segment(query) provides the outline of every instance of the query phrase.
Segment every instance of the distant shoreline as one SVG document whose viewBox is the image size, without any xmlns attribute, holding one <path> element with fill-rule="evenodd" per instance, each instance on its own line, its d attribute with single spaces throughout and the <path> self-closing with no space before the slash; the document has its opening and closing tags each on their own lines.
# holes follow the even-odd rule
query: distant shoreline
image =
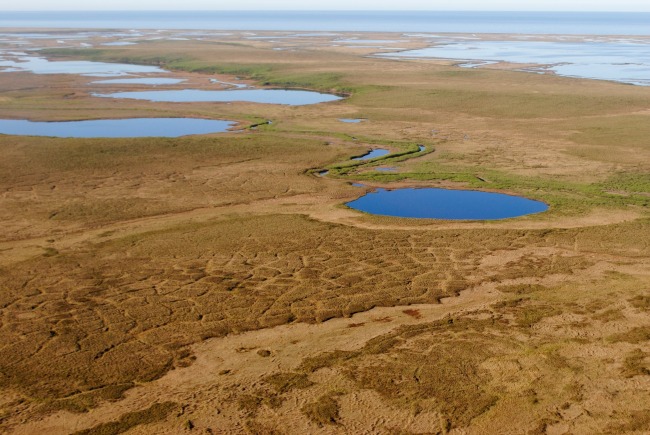
<svg viewBox="0 0 650 435">
<path fill-rule="evenodd" d="M 119 29 L 255 30 L 260 31 L 317 31 L 360 32 L 425 32 L 458 33 L 562 34 L 573 35 L 650 35 L 650 12 L 479 12 L 385 11 L 47 11 L 35 12 L 3 12 L 0 18 L 0 28 Z"/>
</svg>

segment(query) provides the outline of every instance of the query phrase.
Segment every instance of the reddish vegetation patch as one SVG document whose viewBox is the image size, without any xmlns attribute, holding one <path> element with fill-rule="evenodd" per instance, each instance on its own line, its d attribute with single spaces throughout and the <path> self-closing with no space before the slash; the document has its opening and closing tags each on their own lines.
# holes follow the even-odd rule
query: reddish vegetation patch
<svg viewBox="0 0 650 435">
<path fill-rule="evenodd" d="M 374 322 L 385 323 L 391 322 L 393 320 L 392 317 L 386 316 L 388 317 L 374 318 L 373 319 Z"/>
<path fill-rule="evenodd" d="M 422 316 L 419 310 L 413 309 L 405 309 L 407 310 L 403 310 L 403 313 L 412 317 L 416 319 L 420 319 Z"/>
</svg>

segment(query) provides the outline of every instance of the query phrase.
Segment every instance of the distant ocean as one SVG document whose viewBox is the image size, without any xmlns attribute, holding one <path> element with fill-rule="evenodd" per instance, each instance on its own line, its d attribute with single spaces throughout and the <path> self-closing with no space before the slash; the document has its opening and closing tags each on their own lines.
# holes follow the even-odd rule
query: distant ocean
<svg viewBox="0 0 650 435">
<path fill-rule="evenodd" d="M 483 12 L 381 11 L 206 11 L 125 11 L 105 12 L 2 12 L 0 16 L 0 27 L 23 28 L 145 29 L 234 30 L 307 31 L 412 32 L 554 34 L 617 35 L 650 35 L 650 13 L 508 12 Z"/>
</svg>

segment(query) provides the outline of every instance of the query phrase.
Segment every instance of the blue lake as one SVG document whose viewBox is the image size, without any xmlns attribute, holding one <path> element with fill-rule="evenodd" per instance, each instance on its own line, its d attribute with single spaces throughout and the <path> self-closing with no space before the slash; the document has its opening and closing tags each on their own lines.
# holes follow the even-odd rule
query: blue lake
<svg viewBox="0 0 650 435">
<path fill-rule="evenodd" d="M 137 44 L 133 42 L 123 41 L 118 41 L 114 42 L 110 42 L 101 44 L 101 45 L 106 46 L 126 46 L 135 45 Z"/>
<path fill-rule="evenodd" d="M 353 160 L 368 160 L 384 156 L 390 153 L 390 151 L 385 149 L 373 149 L 368 153 L 362 156 L 353 158 Z"/>
<path fill-rule="evenodd" d="M 332 42 L 338 43 L 353 44 L 369 44 L 373 45 L 380 44 L 389 44 L 393 43 L 404 42 L 399 40 L 389 40 L 369 39 L 337 39 Z"/>
<path fill-rule="evenodd" d="M 362 118 L 355 119 L 349 118 L 342 118 L 338 120 L 344 123 L 360 123 L 366 120 Z"/>
<path fill-rule="evenodd" d="M 36 74 L 78 74 L 92 76 L 118 76 L 130 74 L 147 73 L 162 73 L 168 72 L 157 67 L 126 64 L 85 61 L 50 61 L 44 58 L 28 56 L 20 58 L 16 61 L 12 60 L 0 59 L 0 68 L 4 67 L 9 68 L 13 71 L 24 71 Z"/>
<path fill-rule="evenodd" d="M 154 77 L 150 78 L 136 78 L 114 79 L 95 81 L 92 82 L 92 84 L 129 84 L 154 85 L 170 85 L 182 83 L 187 80 L 182 79 L 164 78 L 157 78 Z"/>
<path fill-rule="evenodd" d="M 436 188 L 405 188 L 392 190 L 378 189 L 346 204 L 350 208 L 372 214 L 408 218 L 423 218 L 453 220 L 494 220 L 517 217 L 546 211 L 548 207 L 545 203 L 511 195 L 479 191 L 442 189 Z"/>
<path fill-rule="evenodd" d="M 217 133 L 226 131 L 236 123 L 231 121 L 185 118 L 135 118 L 131 119 L 119 119 L 49 122 L 34 122 L 26 120 L 0 120 L 0 134 L 15 135 L 72 138 L 113 138 L 136 137 L 178 137 L 188 135 Z"/>
<path fill-rule="evenodd" d="M 246 102 L 272 104 L 281 104 L 294 106 L 307 105 L 340 100 L 339 96 L 310 91 L 277 89 L 233 90 L 222 90 L 216 91 L 187 89 L 185 90 L 153 91 L 131 92 L 122 92 L 107 94 L 94 94 L 92 96 L 108 98 L 120 98 L 144 100 L 155 102 Z"/>
<path fill-rule="evenodd" d="M 405 51 L 398 53 L 381 53 L 376 56 L 402 58 L 438 58 L 468 61 L 482 61 L 460 64 L 461 67 L 474 68 L 499 62 L 506 62 L 539 65 L 525 70 L 535 72 L 552 72 L 558 75 L 570 77 L 608 80 L 637 85 L 650 86 L 650 43 L 628 38 L 608 41 L 587 40 L 582 42 L 550 41 L 485 41 L 481 40 L 467 41 L 442 41 L 434 46 L 422 49 Z"/>
</svg>

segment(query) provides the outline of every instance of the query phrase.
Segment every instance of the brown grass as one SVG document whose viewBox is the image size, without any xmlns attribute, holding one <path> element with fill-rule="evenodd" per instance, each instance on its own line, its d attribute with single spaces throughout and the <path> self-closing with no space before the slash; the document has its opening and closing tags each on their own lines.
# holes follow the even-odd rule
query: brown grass
<svg viewBox="0 0 650 435">
<path fill-rule="evenodd" d="M 0 360 L 0 428 L 10 431 L 63 410 L 89 414 L 125 401 L 125 390 L 192 369 L 201 341 L 288 324 L 319 323 L 382 307 L 398 307 L 396 311 L 346 323 L 345 333 L 358 337 L 347 345 L 295 356 L 279 371 L 269 367 L 286 349 L 257 344 L 236 354 L 266 365 L 258 377 L 239 374 L 235 366 L 215 369 L 219 385 L 178 400 L 193 402 L 181 418 L 170 401 L 127 414 L 85 431 L 112 434 L 149 423 L 143 432 L 179 428 L 190 420 L 196 432 L 212 421 L 254 433 L 283 432 L 269 416 L 294 416 L 290 430 L 321 424 L 327 430 L 343 432 L 358 399 L 388 415 L 385 431 L 411 421 L 411 431 L 512 427 L 516 432 L 644 431 L 648 417 L 636 409 L 647 404 L 647 358 L 641 346 L 647 342 L 648 266 L 650 259 L 647 123 L 650 89 L 498 70 L 462 70 L 445 62 L 377 60 L 327 45 L 326 37 L 293 41 L 295 51 L 274 52 L 271 42 L 247 40 L 239 33 L 215 41 L 157 42 L 87 54 L 102 59 L 168 64 L 193 87 L 206 89 L 214 72 L 226 72 L 273 84 L 352 91 L 349 99 L 331 104 L 297 107 L 244 104 L 160 104 L 90 98 L 87 77 L 10 75 L 0 83 L 0 117 L 49 120 L 143 116 L 185 116 L 239 120 L 243 126 L 273 119 L 253 131 L 172 139 L 66 139 L 0 136 L 0 341 L 3 345 Z M 488 223 L 441 223 L 359 215 L 340 206 L 363 191 L 348 183 L 362 177 L 385 187 L 393 175 L 370 176 L 372 167 L 351 167 L 346 175 L 312 176 L 315 169 L 345 165 L 349 157 L 380 145 L 400 153 L 419 142 L 430 152 L 395 162 L 406 184 L 488 189 L 528 195 L 551 203 L 551 212 L 518 220 Z M 466 290 L 492 298 L 478 312 L 450 311 L 444 320 L 430 321 L 426 309 L 407 308 L 414 304 L 437 304 Z M 217 415 L 200 401 L 220 400 L 227 412 Z M 367 117 L 361 125 L 339 123 L 341 117 Z M 613 409 L 602 409 L 587 397 L 603 397 Z M 345 385 L 351 392 L 333 396 L 334 385 Z M 307 404 L 300 410 L 286 410 L 295 401 Z M 398 328 L 405 313 L 411 326 Z M 606 385 L 627 385 L 613 392 Z"/>
<path fill-rule="evenodd" d="M 628 331 L 611 336 L 609 339 L 616 342 L 625 342 L 635 344 L 644 343 L 642 342 L 650 341 L 650 326 L 643 326 L 639 327 L 635 327 Z"/>
<path fill-rule="evenodd" d="M 644 352 L 640 349 L 636 349 L 631 352 L 625 357 L 621 371 L 624 377 L 629 378 L 636 376 L 643 375 L 650 375 L 650 367 L 646 361 L 648 354 Z"/>
<path fill-rule="evenodd" d="M 280 394 L 288 392 L 294 389 L 302 389 L 310 387 L 314 383 L 309 380 L 307 375 L 302 373 L 278 373 L 267 377 L 263 380 L 270 385 Z"/>
<path fill-rule="evenodd" d="M 162 403 L 155 403 L 145 410 L 127 413 L 120 417 L 119 421 L 101 424 L 90 429 L 74 432 L 74 435 L 115 435 L 123 433 L 136 426 L 144 425 L 154 423 L 163 420 L 173 411 L 179 408 L 178 404 L 171 402 L 166 402 Z"/>
<path fill-rule="evenodd" d="M 336 398 L 336 394 L 329 394 L 320 397 L 317 401 L 306 404 L 301 409 L 302 413 L 305 414 L 310 421 L 320 427 L 327 425 L 335 425 L 338 423 L 339 415 L 339 406 Z"/>
</svg>

